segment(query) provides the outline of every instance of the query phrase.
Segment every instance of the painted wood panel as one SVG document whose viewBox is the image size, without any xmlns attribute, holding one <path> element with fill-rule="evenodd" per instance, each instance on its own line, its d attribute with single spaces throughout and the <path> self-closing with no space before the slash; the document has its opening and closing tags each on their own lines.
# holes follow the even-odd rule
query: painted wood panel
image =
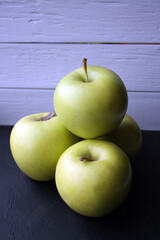
<svg viewBox="0 0 160 240">
<path fill-rule="evenodd" d="M 25 1 L 17 0 L 10 1 L 1 0 L 0 5 L 0 41 L 11 42 L 39 41 L 74 42 L 88 41 L 95 42 L 159 42 L 160 38 L 160 19 L 159 15 L 160 7 L 160 0 L 145 0 L 141 1 L 123 0 L 73 0 L 66 1 L 39 0 L 32 1 L 24 0 Z"/>
<path fill-rule="evenodd" d="M 18 120 L 24 116 L 40 112 L 48 112 L 52 110 L 53 106 L 53 102 L 52 102 L 54 90 L 11 90 L 5 89 L 7 90 L 0 90 L 0 125 L 14 125 Z M 160 130 L 160 94 L 156 93 L 139 93 L 129 92 L 129 98 L 128 113 L 135 119 L 142 129 L 147 130 Z"/>
<path fill-rule="evenodd" d="M 129 91 L 160 91 L 160 76 L 159 72 L 160 56 L 160 46 L 152 45 L 95 45 L 91 44 L 87 45 L 63 44 L 7 44 L 0 44 L 0 87 L 7 88 L 55 88 L 60 79 L 64 76 L 82 65 L 82 60 L 84 57 L 88 58 L 88 65 L 94 65 L 103 66 L 113 70 L 121 77 Z"/>
</svg>

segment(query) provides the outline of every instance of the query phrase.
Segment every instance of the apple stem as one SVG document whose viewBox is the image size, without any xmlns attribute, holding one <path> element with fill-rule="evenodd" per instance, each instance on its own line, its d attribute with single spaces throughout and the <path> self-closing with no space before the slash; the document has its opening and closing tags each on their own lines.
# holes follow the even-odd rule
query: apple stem
<svg viewBox="0 0 160 240">
<path fill-rule="evenodd" d="M 80 157 L 80 161 L 84 161 L 86 158 L 87 157 Z"/>
<path fill-rule="evenodd" d="M 80 161 L 82 161 L 86 160 L 91 161 L 89 157 L 90 156 L 82 156 L 84 157 L 80 157 Z"/>
<path fill-rule="evenodd" d="M 85 73 L 86 82 L 88 82 L 88 78 L 87 69 L 87 59 L 85 57 L 83 60 L 83 65 Z"/>
<path fill-rule="evenodd" d="M 53 108 L 52 112 L 50 112 L 47 116 L 40 118 L 40 121 L 46 121 L 50 119 L 56 115 L 55 111 L 54 110 Z"/>
</svg>

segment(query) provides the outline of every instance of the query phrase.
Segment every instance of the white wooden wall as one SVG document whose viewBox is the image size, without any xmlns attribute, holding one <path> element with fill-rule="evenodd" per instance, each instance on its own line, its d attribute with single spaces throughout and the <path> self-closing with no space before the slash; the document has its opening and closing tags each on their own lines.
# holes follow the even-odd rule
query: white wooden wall
<svg viewBox="0 0 160 240">
<path fill-rule="evenodd" d="M 53 96 L 55 87 L 62 77 L 82 65 L 82 58 L 86 57 L 88 60 L 88 65 L 97 65 L 107 67 L 119 74 L 127 87 L 129 98 L 128 114 L 134 117 L 142 129 L 149 130 L 160 130 L 160 0 L 84 0 L 16 0 L 0 0 L 0 125 L 13 125 L 23 116 L 39 112 L 50 111 L 53 105 Z"/>
</svg>

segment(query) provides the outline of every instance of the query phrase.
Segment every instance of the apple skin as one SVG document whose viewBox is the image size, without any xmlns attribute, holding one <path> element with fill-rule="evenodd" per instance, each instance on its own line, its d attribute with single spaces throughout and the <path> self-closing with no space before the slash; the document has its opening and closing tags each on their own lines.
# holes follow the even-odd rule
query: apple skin
<svg viewBox="0 0 160 240">
<path fill-rule="evenodd" d="M 138 153 L 140 150 L 142 142 L 142 136 L 141 131 L 138 125 L 135 120 L 128 115 L 126 114 L 124 118 L 120 124 L 114 131 L 109 134 L 98 138 L 99 139 L 113 142 L 114 143 L 120 147 L 127 155 L 130 159 L 134 158 Z"/>
<path fill-rule="evenodd" d="M 92 217 L 99 217 L 104 215 L 114 210 L 124 201 L 128 194 L 131 185 L 132 177 L 132 171 L 130 163 L 126 155 L 119 147 L 112 143 L 100 140 L 85 140 L 75 144 L 66 150 L 61 156 L 57 164 L 55 177 L 56 183 L 57 188 L 60 195 L 67 205 L 79 214 Z M 88 157 L 88 159 L 81 161 L 80 158 L 83 157 Z"/>
<path fill-rule="evenodd" d="M 23 118 L 18 121 L 13 128 L 10 137 L 10 146 L 13 157 L 16 163 L 21 170 L 29 177 L 35 180 L 46 181 L 54 179 L 55 175 L 55 170 L 57 162 L 61 154 L 69 147 L 73 144 L 79 141 L 79 138 L 67 130 L 60 122 L 57 116 L 54 117 L 46 121 L 39 121 L 41 117 L 45 116 L 49 113 L 38 113 L 40 114 L 30 115 Z"/>
<path fill-rule="evenodd" d="M 86 82 L 85 77 L 84 69 L 82 67 L 65 76 L 59 83 L 56 88 L 54 95 L 54 107 L 57 114 L 60 120 L 65 127 L 77 136 L 88 139 L 91 138 L 96 138 L 100 136 L 104 135 L 110 132 L 118 126 L 122 120 L 126 112 L 128 102 L 128 98 L 126 89 L 122 81 L 118 75 L 112 71 L 103 67 L 92 66 L 88 66 L 87 69 L 89 82 Z"/>
</svg>

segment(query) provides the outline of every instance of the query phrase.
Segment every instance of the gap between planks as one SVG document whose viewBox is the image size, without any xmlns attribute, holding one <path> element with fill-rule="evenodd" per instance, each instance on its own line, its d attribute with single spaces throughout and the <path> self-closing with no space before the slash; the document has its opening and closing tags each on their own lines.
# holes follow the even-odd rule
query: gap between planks
<svg viewBox="0 0 160 240">
<path fill-rule="evenodd" d="M 116 45 L 160 45 L 160 43 L 156 42 L 151 43 L 147 42 L 0 42 L 0 44 L 96 44 L 94 45 L 98 44 L 96 45 L 100 44 L 105 45 L 109 44 L 107 45 L 113 45 L 111 44 Z"/>
<path fill-rule="evenodd" d="M 53 91 L 57 88 L 26 88 L 28 87 L 24 88 L 19 88 L 15 87 L 17 88 L 11 87 L 0 87 L 0 90 L 35 90 L 42 91 L 40 90 L 45 91 L 49 91 L 47 90 L 52 91 Z M 160 93 L 160 91 L 148 91 L 134 90 L 127 90 L 127 92 L 136 93 Z"/>
</svg>

